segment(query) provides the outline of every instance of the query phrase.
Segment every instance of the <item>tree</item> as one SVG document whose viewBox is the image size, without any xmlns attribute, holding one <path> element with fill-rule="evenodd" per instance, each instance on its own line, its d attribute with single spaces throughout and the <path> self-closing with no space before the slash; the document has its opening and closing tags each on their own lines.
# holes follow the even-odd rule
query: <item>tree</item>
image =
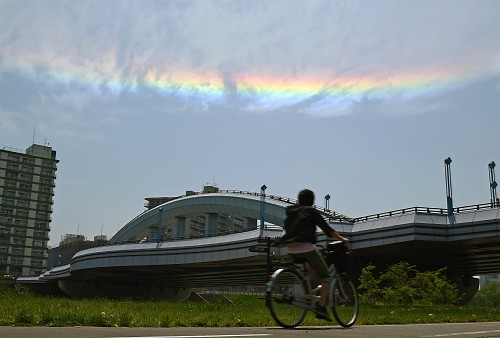
<svg viewBox="0 0 500 338">
<path fill-rule="evenodd" d="M 500 306 L 500 282 L 492 281 L 487 281 L 481 288 L 471 301 L 470 303 L 471 305 L 486 306 Z"/>
<path fill-rule="evenodd" d="M 444 268 L 434 271 L 418 271 L 415 266 L 405 262 L 399 262 L 388 267 L 388 269 L 375 276 L 376 266 L 370 265 L 362 269 L 358 290 L 362 302 L 374 304 L 413 304 L 417 305 L 448 304 L 455 304 L 459 301 L 458 289 L 457 285 L 448 279 L 445 274 L 446 269 Z"/>
</svg>

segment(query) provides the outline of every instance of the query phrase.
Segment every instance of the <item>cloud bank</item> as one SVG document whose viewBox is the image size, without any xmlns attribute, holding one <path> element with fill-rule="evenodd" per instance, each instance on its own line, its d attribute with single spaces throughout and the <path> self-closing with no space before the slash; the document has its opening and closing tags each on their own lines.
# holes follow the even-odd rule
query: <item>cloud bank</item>
<svg viewBox="0 0 500 338">
<path fill-rule="evenodd" d="M 0 2 L 0 76 L 22 77 L 34 83 L 40 100 L 49 100 L 78 112 L 93 99 L 113 99 L 120 95 L 160 95 L 176 108 L 204 111 L 223 106 L 240 111 L 266 112 L 271 111 L 295 112 L 323 116 L 350 114 L 353 106 L 369 99 L 392 103 L 441 93 L 482 78 L 498 76 L 500 72 L 500 23 L 496 16 L 500 11 L 500 3 L 491 1 L 422 1 L 409 3 L 397 1 L 208 1 L 203 0 L 193 1 L 15 1 Z"/>
</svg>

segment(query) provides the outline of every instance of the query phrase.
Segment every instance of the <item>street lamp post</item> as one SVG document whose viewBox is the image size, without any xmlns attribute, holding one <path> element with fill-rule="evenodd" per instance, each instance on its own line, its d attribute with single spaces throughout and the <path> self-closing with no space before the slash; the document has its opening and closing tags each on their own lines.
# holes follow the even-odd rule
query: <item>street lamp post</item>
<svg viewBox="0 0 500 338">
<path fill-rule="evenodd" d="M 498 200 L 496 189 L 497 185 L 497 183 L 495 179 L 495 173 L 494 169 L 496 165 L 493 161 L 492 162 L 488 164 L 489 169 L 490 189 L 491 199 L 491 203 L 492 207 L 496 207 L 494 206 L 500 207 Z"/>
<path fill-rule="evenodd" d="M 329 201 L 331 197 L 328 193 L 325 197 L 325 210 L 329 210 Z"/>
<path fill-rule="evenodd" d="M 265 224 L 265 191 L 267 188 L 267 186 L 265 184 L 261 186 L 261 196 L 260 215 L 260 233 L 259 237 L 262 238 Z"/>
<path fill-rule="evenodd" d="M 452 161 L 450 157 L 448 157 L 448 158 L 444 160 L 445 166 L 445 174 L 446 184 L 447 202 L 448 216 L 452 216 L 453 214 L 453 206 L 452 193 L 451 174 L 451 170 L 450 165 Z"/>
<path fill-rule="evenodd" d="M 159 244 L 161 240 L 161 235 L 162 219 L 163 209 L 161 206 L 158 211 L 158 224 L 157 239 L 157 243 Z"/>
</svg>

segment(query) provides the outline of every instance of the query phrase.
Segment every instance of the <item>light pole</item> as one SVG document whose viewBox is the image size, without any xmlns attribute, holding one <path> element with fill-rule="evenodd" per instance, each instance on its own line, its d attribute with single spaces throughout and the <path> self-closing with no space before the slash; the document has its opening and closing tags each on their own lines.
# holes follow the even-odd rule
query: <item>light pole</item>
<svg viewBox="0 0 500 338">
<path fill-rule="evenodd" d="M 328 193 L 325 197 L 325 210 L 329 210 L 329 201 L 331 197 Z"/>
<path fill-rule="evenodd" d="M 451 174 L 451 170 L 450 165 L 452 161 L 450 157 L 448 157 L 448 158 L 444 160 L 445 166 L 445 174 L 446 184 L 447 202 L 448 216 L 452 216 L 453 214 L 453 208 L 452 193 Z"/>
<path fill-rule="evenodd" d="M 497 183 L 495 179 L 495 173 L 494 169 L 496 165 L 493 161 L 492 162 L 488 164 L 489 170 L 490 187 L 491 201 L 491 206 L 495 208 L 495 204 L 498 208 L 500 206 L 497 199 L 497 195 L 496 191 Z"/>
<path fill-rule="evenodd" d="M 261 186 L 261 196 L 260 215 L 260 233 L 259 237 L 262 238 L 264 229 L 265 219 L 265 191 L 267 188 L 267 186 L 265 184 Z"/>
<path fill-rule="evenodd" d="M 157 244 L 159 244 L 161 240 L 161 233 L 162 219 L 163 209 L 161 206 L 158 211 L 158 223 L 157 240 Z"/>
</svg>

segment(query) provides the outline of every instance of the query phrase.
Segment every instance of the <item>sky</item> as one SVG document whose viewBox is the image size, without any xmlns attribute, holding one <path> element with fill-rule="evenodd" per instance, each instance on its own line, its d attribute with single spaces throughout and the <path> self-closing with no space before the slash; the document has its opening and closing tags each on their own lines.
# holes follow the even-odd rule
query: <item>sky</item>
<svg viewBox="0 0 500 338">
<path fill-rule="evenodd" d="M 64 234 L 111 235 L 144 210 L 145 197 L 185 195 L 186 190 L 201 191 L 204 185 L 216 184 L 218 188 L 258 192 L 264 183 L 268 194 L 295 198 L 300 189 L 309 188 L 315 191 L 317 204 L 323 206 L 325 194 L 331 195 L 330 208 L 351 218 L 414 206 L 446 208 L 444 160 L 450 156 L 454 206 L 462 206 L 490 202 L 489 162 L 500 162 L 500 0 L 387 1 L 277 0 L 164 0 L 120 1 L 0 0 L 0 147 L 28 148 L 32 143 L 50 145 L 57 152 L 58 166 L 49 245 L 57 245 Z"/>
</svg>

